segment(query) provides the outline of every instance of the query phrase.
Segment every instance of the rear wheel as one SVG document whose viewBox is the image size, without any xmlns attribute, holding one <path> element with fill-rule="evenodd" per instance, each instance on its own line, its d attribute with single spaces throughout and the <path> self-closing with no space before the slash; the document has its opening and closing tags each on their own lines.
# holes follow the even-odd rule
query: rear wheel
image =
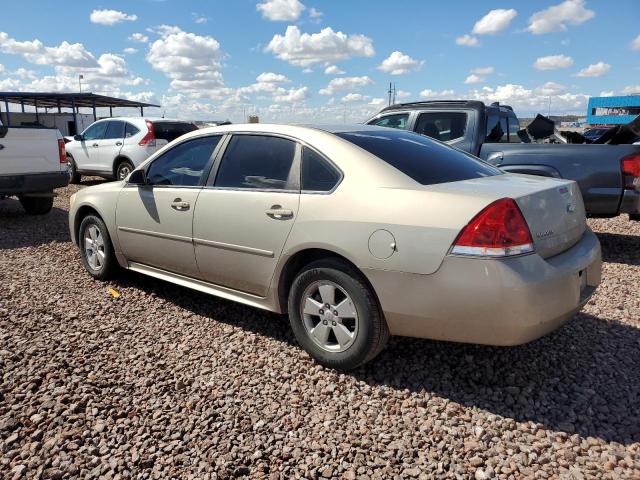
<svg viewBox="0 0 640 480">
<path fill-rule="evenodd" d="M 640 221 L 640 214 L 629 214 L 629 220 L 634 221 Z"/>
<path fill-rule="evenodd" d="M 122 160 L 118 165 L 116 169 L 116 180 L 124 180 L 134 169 L 133 164 L 127 160 Z"/>
<path fill-rule="evenodd" d="M 102 280 L 110 278 L 115 272 L 117 268 L 117 261 L 115 257 L 114 251 L 107 228 L 103 221 L 98 217 L 93 215 L 89 215 L 82 220 L 79 230 L 78 241 L 81 252 L 84 265 L 87 270 L 94 278 Z"/>
<path fill-rule="evenodd" d="M 331 368 L 347 370 L 355 368 L 371 360 L 384 348 L 389 335 L 388 328 L 379 308 L 377 301 L 370 288 L 361 275 L 347 263 L 336 259 L 329 259 L 314 262 L 303 269 L 295 279 L 290 292 L 288 306 L 290 322 L 296 338 L 302 347 L 319 363 Z"/>
<path fill-rule="evenodd" d="M 76 165 L 74 159 L 69 155 L 67 155 L 67 158 L 69 165 L 70 183 L 74 184 L 78 184 L 81 180 L 81 176 L 77 171 Z"/>
<path fill-rule="evenodd" d="M 19 200 L 26 213 L 30 215 L 41 215 L 46 214 L 50 212 L 53 206 L 53 193 L 51 193 L 51 196 L 36 196 L 32 197 L 28 196 L 20 197 Z"/>
</svg>

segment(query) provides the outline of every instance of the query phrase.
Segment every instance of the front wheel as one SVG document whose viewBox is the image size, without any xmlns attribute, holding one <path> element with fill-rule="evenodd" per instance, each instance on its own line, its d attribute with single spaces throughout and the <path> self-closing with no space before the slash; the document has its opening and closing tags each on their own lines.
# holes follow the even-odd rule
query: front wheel
<svg viewBox="0 0 640 480">
<path fill-rule="evenodd" d="M 328 259 L 314 262 L 301 271 L 295 279 L 290 292 L 288 304 L 289 319 L 296 338 L 302 347 L 319 363 L 327 367 L 345 370 L 353 369 L 373 359 L 385 347 L 389 334 L 388 327 L 381 313 L 377 300 L 362 275 L 347 263 L 336 259 Z"/>
<path fill-rule="evenodd" d="M 82 260 L 87 271 L 96 279 L 104 280 L 109 278 L 114 274 L 117 267 L 117 261 L 115 257 L 114 251 L 107 228 L 101 218 L 93 215 L 89 215 L 84 218 L 80 225 L 78 239 L 79 246 L 82 254 Z"/>
<path fill-rule="evenodd" d="M 130 162 L 126 160 L 124 160 L 118 164 L 118 166 L 116 170 L 116 176 L 117 180 L 123 180 L 127 178 L 130 173 L 134 170 L 133 164 Z"/>
<path fill-rule="evenodd" d="M 36 196 L 32 197 L 28 196 L 20 197 L 19 200 L 26 213 L 30 215 L 42 215 L 46 214 L 50 212 L 53 206 L 53 193 L 51 193 L 51 196 L 42 196 L 44 197 Z"/>
</svg>

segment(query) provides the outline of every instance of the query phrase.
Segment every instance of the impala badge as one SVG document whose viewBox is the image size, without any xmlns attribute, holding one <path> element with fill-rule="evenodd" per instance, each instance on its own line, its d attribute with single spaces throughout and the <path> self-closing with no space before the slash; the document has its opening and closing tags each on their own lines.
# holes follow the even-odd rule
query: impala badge
<svg viewBox="0 0 640 480">
<path fill-rule="evenodd" d="M 547 231 L 537 233 L 536 236 L 539 239 L 543 239 L 551 236 L 554 234 L 553 230 L 545 230 Z"/>
</svg>

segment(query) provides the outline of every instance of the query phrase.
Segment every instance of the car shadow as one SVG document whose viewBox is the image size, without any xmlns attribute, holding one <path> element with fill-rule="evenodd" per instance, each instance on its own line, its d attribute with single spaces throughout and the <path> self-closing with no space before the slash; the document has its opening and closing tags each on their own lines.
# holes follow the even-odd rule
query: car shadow
<svg viewBox="0 0 640 480">
<path fill-rule="evenodd" d="M 603 261 L 607 262 L 631 265 L 640 265 L 640 235 L 631 235 L 612 233 L 596 233 L 601 244 Z"/>
<path fill-rule="evenodd" d="M 391 338 L 387 347 L 374 361 L 348 374 L 371 385 L 383 385 L 396 390 L 409 391 L 424 395 L 434 394 L 466 407 L 483 409 L 500 416 L 521 422 L 528 421 L 541 424 L 543 428 L 627 444 L 640 440 L 640 329 L 631 326 L 581 313 L 559 330 L 529 344 L 513 347 L 494 347 L 398 337 Z M 135 287 L 173 303 L 190 312 L 292 345 L 296 345 L 287 317 L 253 308 L 141 275 L 129 272 L 118 277 L 117 284 L 122 287 Z"/>
<path fill-rule="evenodd" d="M 0 201 L 0 250 L 36 246 L 53 242 L 70 242 L 70 236 L 68 228 L 68 211 L 55 207 L 46 215 L 27 215 L 17 199 L 10 198 Z"/>
</svg>

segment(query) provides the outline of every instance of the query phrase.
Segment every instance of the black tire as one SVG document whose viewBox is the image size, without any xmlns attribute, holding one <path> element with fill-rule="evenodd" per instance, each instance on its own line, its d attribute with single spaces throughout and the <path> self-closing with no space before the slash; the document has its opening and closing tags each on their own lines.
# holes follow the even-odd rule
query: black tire
<svg viewBox="0 0 640 480">
<path fill-rule="evenodd" d="M 95 278 L 101 280 L 105 280 L 113 277 L 117 270 L 118 266 L 114 251 L 107 228 L 102 219 L 94 215 L 87 215 L 81 222 L 78 233 L 78 243 L 81 253 L 83 263 L 87 271 Z M 88 250 L 85 238 L 88 229 L 94 226 L 97 228 L 102 238 L 103 247 L 101 250 L 105 257 L 101 259 L 101 265 L 95 268 L 91 264 L 88 258 Z"/>
<path fill-rule="evenodd" d="M 130 161 L 126 160 L 121 160 L 118 164 L 116 168 L 115 175 L 116 180 L 123 180 L 134 170 L 134 166 Z"/>
<path fill-rule="evenodd" d="M 629 220 L 632 221 L 640 221 L 640 214 L 636 214 L 638 213 L 634 214 L 629 214 Z"/>
<path fill-rule="evenodd" d="M 358 367 L 371 360 L 380 353 L 387 343 L 389 332 L 376 298 L 371 289 L 360 273 L 347 263 L 338 259 L 326 259 L 313 262 L 301 270 L 294 280 L 289 294 L 288 309 L 291 326 L 298 342 L 317 362 L 327 367 L 342 370 L 350 370 Z M 352 300 L 358 317 L 357 328 L 353 342 L 346 350 L 338 352 L 328 351 L 317 344 L 305 326 L 302 311 L 302 301 L 306 291 L 319 281 L 329 281 L 344 290 Z"/>
<path fill-rule="evenodd" d="M 67 154 L 67 159 L 69 164 L 70 182 L 72 184 L 79 184 L 81 181 L 81 176 L 77 171 L 76 165 L 74 160 L 72 156 L 68 155 Z"/>
<path fill-rule="evenodd" d="M 41 197 L 30 197 L 28 196 L 20 197 L 19 200 L 26 213 L 30 215 L 42 215 L 46 214 L 50 212 L 53 206 L 53 193 L 51 196 Z"/>
</svg>

